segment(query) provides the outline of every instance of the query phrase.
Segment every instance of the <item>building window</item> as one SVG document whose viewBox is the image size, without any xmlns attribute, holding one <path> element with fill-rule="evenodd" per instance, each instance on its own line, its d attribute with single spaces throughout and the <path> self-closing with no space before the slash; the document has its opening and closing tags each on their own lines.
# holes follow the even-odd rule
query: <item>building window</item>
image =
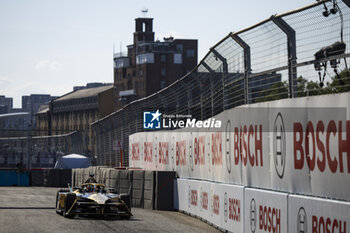
<svg viewBox="0 0 350 233">
<path fill-rule="evenodd" d="M 161 62 L 166 62 L 166 55 L 161 55 L 160 58 Z"/>
<path fill-rule="evenodd" d="M 194 50 L 192 49 L 188 49 L 186 52 L 187 57 L 194 57 Z"/>
<path fill-rule="evenodd" d="M 183 49 L 183 45 L 181 44 L 177 44 L 176 47 L 177 52 L 178 52 L 182 53 Z"/>
<path fill-rule="evenodd" d="M 154 54 L 152 53 L 148 53 L 146 54 L 141 54 L 136 56 L 136 64 L 154 63 Z"/>
<path fill-rule="evenodd" d="M 160 71 L 161 75 L 161 76 L 165 76 L 166 74 L 166 68 L 161 68 L 161 73 Z"/>
<path fill-rule="evenodd" d="M 182 64 L 182 54 L 178 53 L 175 53 L 174 56 L 174 64 Z"/>
<path fill-rule="evenodd" d="M 143 76 L 143 72 L 144 74 L 143 70 L 144 69 L 139 69 L 139 76 Z"/>
</svg>

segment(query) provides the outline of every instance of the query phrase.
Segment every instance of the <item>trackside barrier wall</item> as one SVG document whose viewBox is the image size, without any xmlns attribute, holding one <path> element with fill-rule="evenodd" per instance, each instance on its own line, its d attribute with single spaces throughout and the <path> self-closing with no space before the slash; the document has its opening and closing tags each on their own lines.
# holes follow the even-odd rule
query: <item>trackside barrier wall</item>
<svg viewBox="0 0 350 233">
<path fill-rule="evenodd" d="M 133 172 L 132 170 L 120 170 L 118 171 L 119 175 L 119 184 L 117 189 L 119 193 L 127 193 L 131 195 L 132 188 Z"/>
<path fill-rule="evenodd" d="M 17 170 L 0 170 L 0 186 L 35 186 L 58 187 L 67 187 L 68 183 L 71 183 L 72 173 L 70 169 L 36 169 L 29 172 L 20 172 L 19 174 Z"/>
<path fill-rule="evenodd" d="M 69 186 L 67 185 L 72 183 L 72 169 L 45 169 L 44 172 L 44 186 L 47 187 L 67 187 Z"/>
<path fill-rule="evenodd" d="M 154 204 L 155 204 L 154 208 L 158 210 L 170 210 L 174 209 L 173 205 L 174 201 L 174 180 L 176 180 L 176 173 L 174 172 L 160 171 L 156 171 L 155 174 L 155 183 L 156 181 L 154 196 Z"/>
<path fill-rule="evenodd" d="M 261 188 L 300 194 L 304 194 L 350 201 L 350 93 L 317 96 L 293 99 L 286 99 L 270 102 L 247 105 L 227 110 L 213 117 L 223 122 L 220 130 L 199 130 L 195 132 L 191 129 L 143 132 L 131 135 L 129 141 L 131 149 L 129 155 L 130 166 L 144 169 L 166 171 L 176 171 L 180 178 L 203 180 Z M 288 109 L 282 106 L 293 106 Z"/>
<path fill-rule="evenodd" d="M 144 191 L 145 175 L 145 171 L 140 171 L 138 172 L 134 172 L 133 179 L 132 199 L 132 206 L 135 207 L 143 208 L 144 198 Z"/>
<path fill-rule="evenodd" d="M 79 186 L 85 182 L 89 178 L 89 174 L 93 173 L 97 182 L 105 184 L 108 187 L 116 189 L 118 193 L 128 193 L 131 198 L 131 203 L 133 207 L 145 208 L 149 209 L 170 210 L 174 209 L 173 202 L 174 204 L 174 181 L 176 178 L 175 172 L 152 171 L 136 170 L 119 170 L 111 168 L 101 167 L 88 167 L 90 168 L 72 169 L 72 186 Z"/>
<path fill-rule="evenodd" d="M 175 199 L 179 199 L 178 206 L 179 210 L 209 223 L 224 231 L 239 233 L 241 232 L 252 233 L 308 233 L 306 232 L 317 233 L 332 232 L 336 233 L 349 231 L 350 217 L 350 203 L 342 201 L 333 200 L 302 195 L 289 194 L 285 192 L 279 192 L 268 190 L 248 188 L 242 186 L 203 181 L 188 179 L 177 179 L 175 186 L 178 190 L 175 194 Z"/>
<path fill-rule="evenodd" d="M 178 204 L 179 210 L 208 222 L 223 230 L 238 233 L 244 233 L 244 205 L 244 190 L 243 186 L 222 184 L 211 182 L 186 179 L 176 179 L 177 193 L 174 194 L 178 200 Z"/>
<path fill-rule="evenodd" d="M 33 186 L 44 186 L 44 171 L 43 169 L 37 170 L 32 170 L 30 174 L 30 181 L 31 181 L 30 185 Z"/>
<path fill-rule="evenodd" d="M 15 170 L 1 170 L 0 173 L 0 186 L 29 186 L 29 174 L 26 172 L 19 173 Z"/>
<path fill-rule="evenodd" d="M 145 209 L 154 209 L 154 193 L 156 188 L 155 187 L 155 180 L 154 175 L 155 177 L 154 171 L 145 171 L 144 190 L 144 202 L 143 204 Z M 136 172 L 138 171 L 133 171 Z"/>
<path fill-rule="evenodd" d="M 348 232 L 350 220 L 350 93 L 338 94 L 279 100 L 271 102 L 246 105 L 225 111 L 213 117 L 223 122 L 220 130 L 193 130 L 188 129 L 144 132 L 131 135 L 129 139 L 129 158 L 130 166 L 161 171 L 176 171 L 179 178 L 175 185 L 174 205 L 180 210 L 207 221 L 221 229 L 233 232 L 288 232 L 292 233 L 319 232 Z M 293 106 L 288 109 L 282 106 Z"/>
<path fill-rule="evenodd" d="M 245 199 L 244 203 L 245 215 L 245 226 L 246 232 L 258 232 L 256 233 L 265 232 L 288 232 L 288 197 L 287 193 L 282 193 L 262 190 L 247 188 L 245 188 Z"/>
<path fill-rule="evenodd" d="M 289 232 L 334 232 L 338 233 L 343 232 L 350 232 L 350 203 L 333 200 L 326 199 L 316 198 L 294 195 L 289 195 L 288 199 L 289 217 Z"/>
</svg>

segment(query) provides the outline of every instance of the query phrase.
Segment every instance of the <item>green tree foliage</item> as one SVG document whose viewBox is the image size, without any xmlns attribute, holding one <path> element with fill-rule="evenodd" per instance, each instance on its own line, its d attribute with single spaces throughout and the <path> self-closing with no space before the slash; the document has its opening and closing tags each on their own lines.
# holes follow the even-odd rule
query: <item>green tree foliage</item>
<svg viewBox="0 0 350 233">
<path fill-rule="evenodd" d="M 346 69 L 348 70 L 344 70 L 339 74 L 339 78 L 338 76 L 334 76 L 332 79 L 332 82 L 329 86 L 332 91 L 332 93 L 337 93 L 346 92 L 350 91 L 350 69 Z"/>
<path fill-rule="evenodd" d="M 309 81 L 305 78 L 300 75 L 297 79 L 297 97 L 309 96 L 322 95 L 326 94 L 346 92 L 350 91 L 350 69 L 347 69 L 338 74 L 331 78 L 331 82 L 327 82 L 324 87 L 320 87 L 319 82 Z M 286 98 L 288 98 L 288 83 L 285 81 L 279 82 L 271 85 L 269 89 L 261 91 L 258 97 L 255 102 L 262 102 L 276 100 Z"/>
<path fill-rule="evenodd" d="M 261 91 L 259 95 L 261 96 L 255 100 L 257 101 L 255 102 L 263 102 L 268 101 L 281 99 L 288 98 L 288 83 L 285 81 L 282 82 L 274 83 L 275 84 L 271 85 L 269 89 Z"/>
</svg>

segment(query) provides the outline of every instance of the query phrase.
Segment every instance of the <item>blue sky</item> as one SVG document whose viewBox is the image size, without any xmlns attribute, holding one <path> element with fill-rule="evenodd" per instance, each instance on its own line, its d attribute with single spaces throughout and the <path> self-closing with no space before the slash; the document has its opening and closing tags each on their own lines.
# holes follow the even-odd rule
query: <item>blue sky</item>
<svg viewBox="0 0 350 233">
<path fill-rule="evenodd" d="M 113 0 L 13 0 L 0 0 L 0 95 L 14 98 L 14 107 L 20 107 L 22 95 L 37 94 L 49 94 L 59 96 L 71 91 L 74 85 L 84 85 L 89 82 L 113 82 L 113 44 L 117 53 L 121 44 L 124 52 L 127 45 L 132 43 L 132 34 L 135 28 L 134 19 L 142 16 L 141 9 L 146 7 L 149 11 L 147 17 L 155 18 L 153 24 L 156 38 L 162 40 L 164 36 L 173 36 L 177 38 L 199 39 L 199 62 L 210 48 L 230 32 L 240 30 L 257 23 L 269 17 L 273 14 L 285 12 L 316 2 L 312 0 L 296 0 L 292 1 L 270 0 L 259 1 L 249 0 L 242 1 L 224 0 L 215 1 L 211 0 L 181 0 L 173 1 L 161 0 L 134 0 L 125 1 Z"/>
</svg>

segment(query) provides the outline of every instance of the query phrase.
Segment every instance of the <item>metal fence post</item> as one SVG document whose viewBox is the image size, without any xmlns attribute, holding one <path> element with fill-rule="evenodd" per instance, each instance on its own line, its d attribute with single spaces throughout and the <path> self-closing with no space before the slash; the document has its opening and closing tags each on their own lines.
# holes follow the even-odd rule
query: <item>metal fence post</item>
<svg viewBox="0 0 350 233">
<path fill-rule="evenodd" d="M 288 61 L 288 65 L 289 87 L 289 98 L 293 98 L 297 96 L 297 82 L 296 55 L 296 43 L 295 30 L 280 17 L 271 16 L 271 18 L 272 22 L 276 24 L 287 36 Z"/>
<path fill-rule="evenodd" d="M 214 73 L 214 69 L 213 71 L 210 66 L 203 61 L 202 60 L 202 65 L 209 71 L 210 75 L 210 84 L 211 100 L 211 117 L 213 114 L 213 103 L 212 88 L 213 90 L 212 85 L 212 74 Z M 203 109 L 202 110 L 203 112 Z"/>
<path fill-rule="evenodd" d="M 232 34 L 231 36 L 235 41 L 237 44 L 243 48 L 244 56 L 244 73 L 245 71 L 244 78 L 244 94 L 245 104 L 249 104 L 250 103 L 249 92 L 249 75 L 251 72 L 251 57 L 250 48 L 248 44 L 236 34 Z"/>
<path fill-rule="evenodd" d="M 211 50 L 216 57 L 220 60 L 222 61 L 222 74 L 221 78 L 222 84 L 222 91 L 223 105 L 223 109 L 221 109 L 222 112 L 225 108 L 224 109 L 225 104 L 224 87 L 224 78 L 228 73 L 228 66 L 227 59 L 220 54 L 215 48 L 212 48 Z M 214 115 L 213 113 L 212 115 Z"/>
<path fill-rule="evenodd" d="M 180 80 L 181 87 L 182 85 L 183 87 L 186 91 L 187 107 L 187 114 L 190 114 L 190 97 L 191 99 L 190 94 L 190 88 L 186 82 L 185 84 L 183 80 Z"/>
</svg>

